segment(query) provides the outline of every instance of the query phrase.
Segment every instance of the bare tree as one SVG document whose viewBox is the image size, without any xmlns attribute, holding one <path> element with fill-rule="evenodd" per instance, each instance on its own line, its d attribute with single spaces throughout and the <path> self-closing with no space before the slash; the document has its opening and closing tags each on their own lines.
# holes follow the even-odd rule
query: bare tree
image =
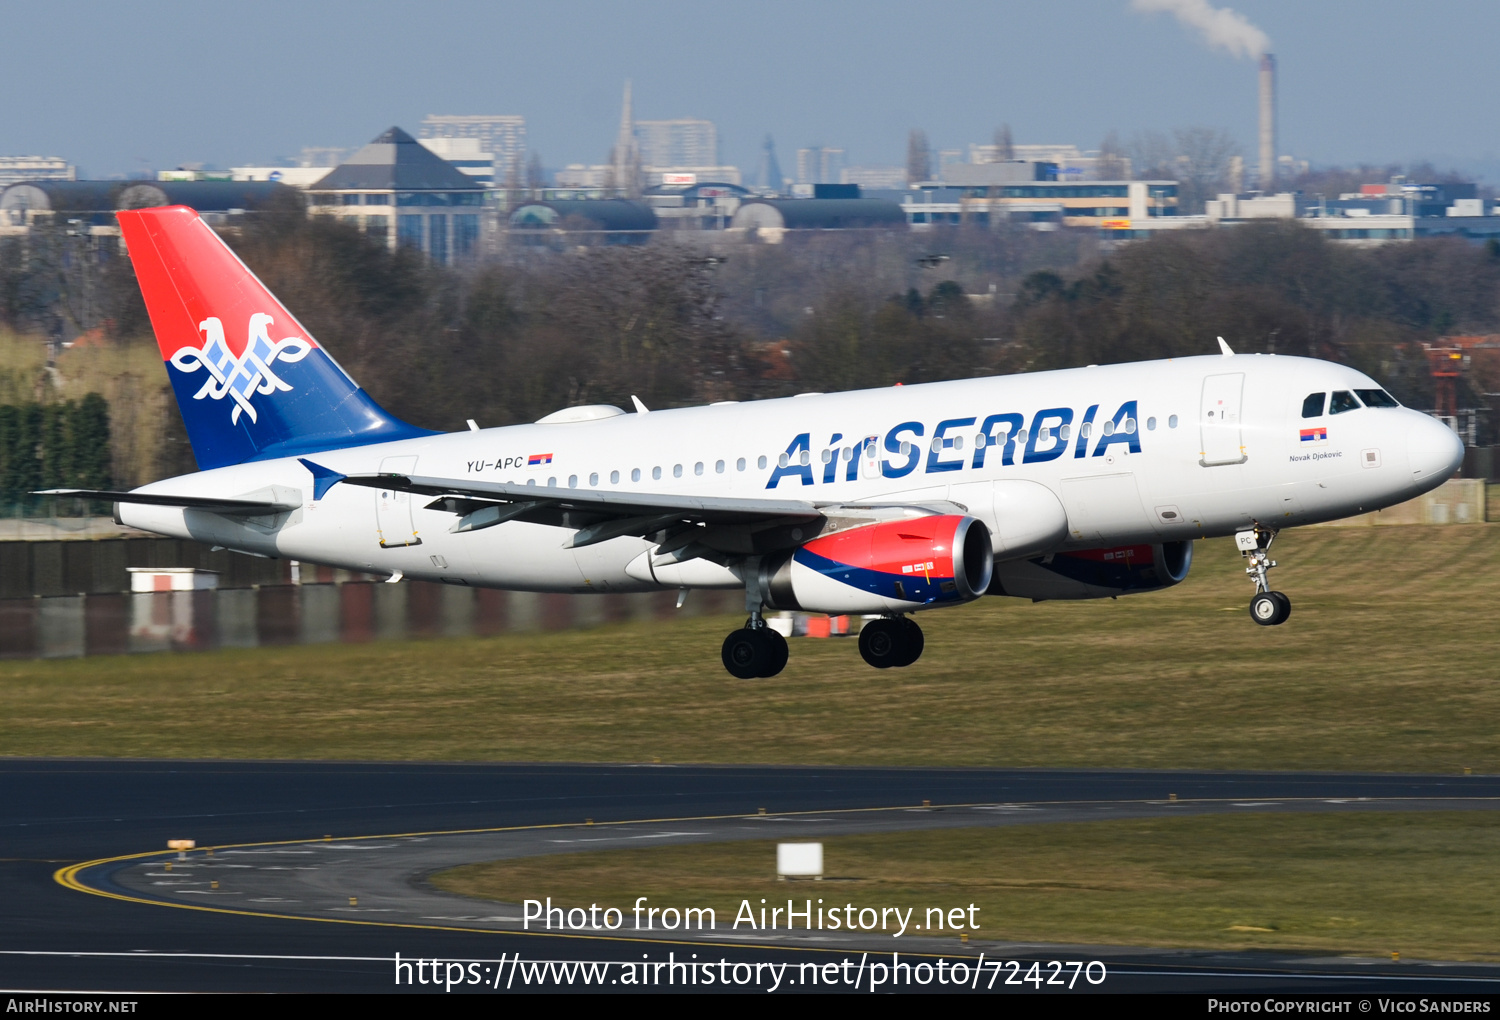
<svg viewBox="0 0 1500 1020">
<path fill-rule="evenodd" d="M 1128 149 L 1134 175 L 1138 179 L 1176 179 L 1178 174 L 1177 161 L 1177 150 L 1171 138 L 1162 132 L 1147 130 L 1134 134 Z"/>
<path fill-rule="evenodd" d="M 620 185 L 618 171 L 617 173 L 618 159 L 617 148 L 612 146 L 605 166 L 602 184 L 603 193 L 607 197 L 618 197 L 617 189 Z"/>
<path fill-rule="evenodd" d="M 995 130 L 993 137 L 993 144 L 995 152 L 994 158 L 997 163 L 1015 159 L 1013 142 L 1011 129 L 1009 123 L 1004 123 Z"/>
<path fill-rule="evenodd" d="M 1181 186 L 1179 192 L 1179 206 L 1192 213 L 1201 211 L 1206 200 L 1227 188 L 1232 158 L 1241 153 L 1238 143 L 1226 131 L 1204 127 L 1191 127 L 1174 131 Z"/>
<path fill-rule="evenodd" d="M 526 167 L 526 189 L 531 200 L 538 200 L 541 196 L 541 192 L 545 185 L 545 175 L 539 153 L 532 151 L 529 155 Z"/>
<path fill-rule="evenodd" d="M 907 159 L 907 180 L 910 185 L 931 179 L 931 166 L 929 145 L 925 132 L 919 129 L 913 129 L 909 135 Z"/>
<path fill-rule="evenodd" d="M 1207 199 L 1230 187 L 1232 161 L 1241 151 L 1238 143 L 1226 131 L 1205 127 L 1191 127 L 1174 130 L 1170 136 L 1156 131 L 1141 132 L 1134 137 L 1130 146 L 1133 174 L 1138 179 L 1175 180 L 1179 182 L 1179 210 L 1186 215 L 1201 212 Z"/>
<path fill-rule="evenodd" d="M 621 174 L 623 178 L 618 184 L 623 196 L 632 200 L 641 198 L 644 190 L 643 167 L 639 150 L 635 145 L 630 145 L 623 162 Z"/>
<path fill-rule="evenodd" d="M 1124 148 L 1116 131 L 1110 130 L 1100 144 L 1098 159 L 1095 166 L 1095 175 L 1098 180 L 1125 180 L 1129 174 L 1129 161 L 1125 154 Z"/>
</svg>

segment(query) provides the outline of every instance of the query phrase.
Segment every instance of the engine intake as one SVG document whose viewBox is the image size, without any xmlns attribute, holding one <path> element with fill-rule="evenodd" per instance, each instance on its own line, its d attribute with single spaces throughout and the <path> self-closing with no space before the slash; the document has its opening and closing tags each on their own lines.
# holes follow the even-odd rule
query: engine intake
<svg viewBox="0 0 1500 1020">
<path fill-rule="evenodd" d="M 834 613 L 904 612 L 947 603 L 962 603 L 979 597 L 990 585 L 994 566 L 991 539 L 987 527 L 975 517 L 949 513 L 877 522 L 815 538 L 785 558 L 762 563 L 761 587 L 771 608 Z"/>
</svg>

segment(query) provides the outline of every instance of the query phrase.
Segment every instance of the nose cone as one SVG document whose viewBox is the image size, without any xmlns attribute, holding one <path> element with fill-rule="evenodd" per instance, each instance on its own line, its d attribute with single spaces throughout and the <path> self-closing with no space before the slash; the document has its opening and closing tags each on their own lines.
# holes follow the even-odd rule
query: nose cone
<svg viewBox="0 0 1500 1020">
<path fill-rule="evenodd" d="M 1407 450 L 1413 481 L 1427 489 L 1434 487 L 1455 473 L 1462 464 L 1464 453 L 1463 443 L 1454 431 L 1439 420 L 1424 416 L 1422 420 L 1414 423 L 1407 432 Z"/>
</svg>

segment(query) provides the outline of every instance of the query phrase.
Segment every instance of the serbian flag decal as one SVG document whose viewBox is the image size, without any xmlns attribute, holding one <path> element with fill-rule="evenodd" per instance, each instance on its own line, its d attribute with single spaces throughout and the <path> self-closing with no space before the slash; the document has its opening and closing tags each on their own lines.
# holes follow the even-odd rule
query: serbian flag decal
<svg viewBox="0 0 1500 1020">
<path fill-rule="evenodd" d="M 540 454 L 533 454 L 528 457 L 528 466 L 532 466 L 547 465 L 552 463 L 553 457 L 553 453 L 542 453 Z"/>
<path fill-rule="evenodd" d="M 1302 443 L 1310 443 L 1325 442 L 1327 439 L 1327 431 L 1326 427 L 1320 426 L 1317 427 L 1300 430 L 1300 439 Z"/>
</svg>

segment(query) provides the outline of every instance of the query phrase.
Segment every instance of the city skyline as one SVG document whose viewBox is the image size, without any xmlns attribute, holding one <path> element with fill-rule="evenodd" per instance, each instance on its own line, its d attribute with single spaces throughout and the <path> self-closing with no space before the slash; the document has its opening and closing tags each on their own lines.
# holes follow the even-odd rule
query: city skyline
<svg viewBox="0 0 1500 1020">
<path fill-rule="evenodd" d="M 65 20 L 34 9 L 14 12 L 13 28 L 36 43 L 0 66 L 0 81 L 29 102 L 11 104 L 0 123 L 8 155 L 60 156 L 95 178 L 200 162 L 222 167 L 292 160 L 305 145 L 354 148 L 392 125 L 416 132 L 427 114 L 511 114 L 526 117 L 529 145 L 549 167 L 606 161 L 618 120 L 620 89 L 632 78 L 638 121 L 703 120 L 715 124 L 721 160 L 753 175 L 768 132 L 784 155 L 817 145 L 845 149 L 849 165 L 901 165 L 908 131 L 921 127 L 938 150 L 984 144 L 999 123 L 1010 123 L 1017 142 L 1095 147 L 1111 128 L 1123 135 L 1197 125 L 1227 130 L 1252 157 L 1257 100 L 1255 62 L 1215 48 L 1166 15 L 1136 9 L 1126 0 L 1076 0 L 1066 18 L 1055 9 L 956 2 L 920 36 L 932 46 L 913 46 L 911 9 L 891 3 L 831 4 L 808 10 L 778 2 L 760 3 L 761 19 L 710 12 L 679 20 L 687 5 L 661 0 L 630 5 L 584 2 L 567 29 L 575 43 L 561 54 L 521 52 L 498 64 L 482 53 L 483 28 L 503 17 L 511 35 L 556 31 L 544 12 L 459 3 L 446 8 L 445 25 L 473 27 L 408 41 L 421 74 L 402 74 L 368 60 L 369 5 L 331 3 L 308 10 L 268 0 L 265 19 L 239 20 L 187 3 L 156 3 L 154 18 L 83 3 L 99 32 L 68 36 L 69 76 L 55 67 Z M 1486 41 L 1500 25 L 1500 7 L 1471 0 L 1451 0 L 1426 8 L 1420 20 L 1392 0 L 1308 8 L 1285 0 L 1250 0 L 1234 6 L 1267 35 L 1280 63 L 1280 151 L 1324 165 L 1425 161 L 1500 181 L 1496 118 L 1476 89 Z M 712 37 L 732 40 L 729 47 L 683 47 L 678 23 L 705 28 Z M 125 66 L 103 90 L 77 67 Z M 1078 26 L 1090 27 L 1093 43 L 1076 42 Z M 404 5 L 375 5 L 394 17 Z M 215 88 L 183 88 L 198 79 Z"/>
</svg>

